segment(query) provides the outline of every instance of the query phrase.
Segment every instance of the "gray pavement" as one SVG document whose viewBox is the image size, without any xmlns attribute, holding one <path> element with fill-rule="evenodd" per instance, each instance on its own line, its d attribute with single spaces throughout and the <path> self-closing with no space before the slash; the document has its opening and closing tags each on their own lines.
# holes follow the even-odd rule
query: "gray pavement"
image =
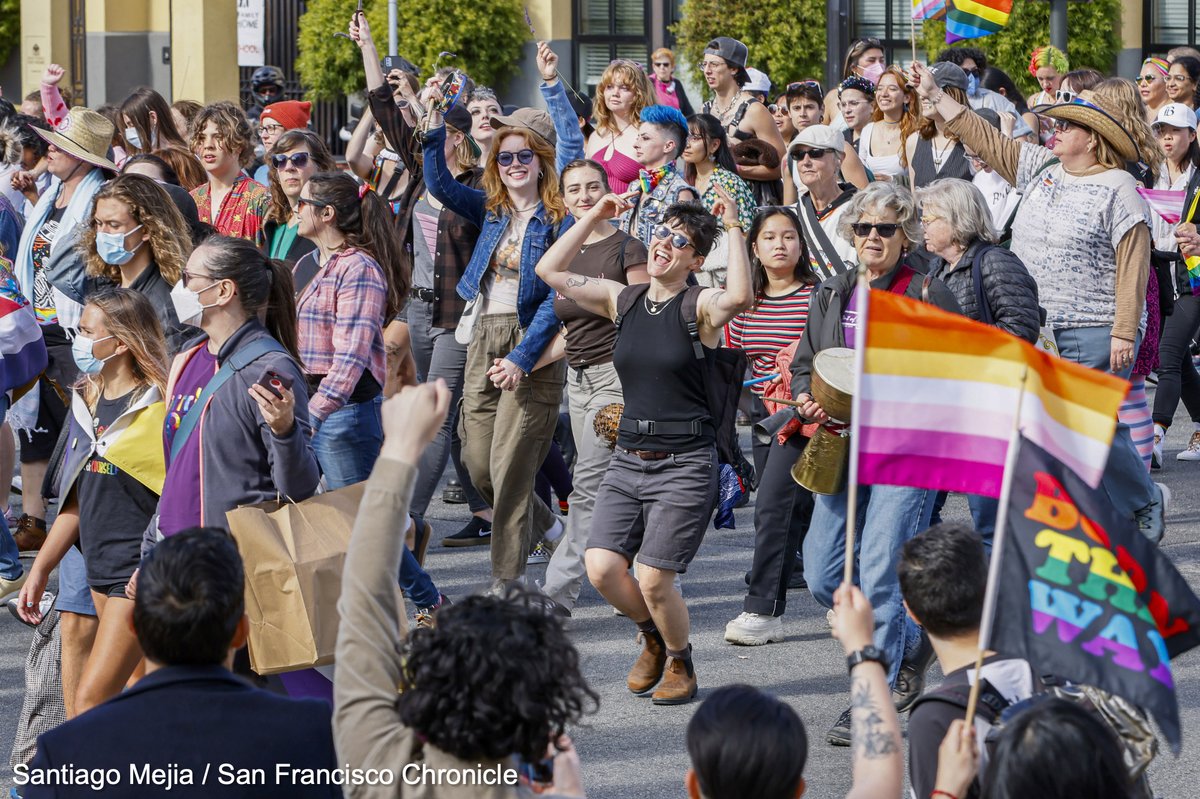
<svg viewBox="0 0 1200 799">
<path fill-rule="evenodd" d="M 850 749 L 825 745 L 824 732 L 847 705 L 847 675 L 838 644 L 830 638 L 823 611 L 806 591 L 791 591 L 785 622 L 787 641 L 762 647 L 734 647 L 723 642 L 724 625 L 740 611 L 745 588 L 743 575 L 750 566 L 753 540 L 752 507 L 737 511 L 737 530 L 710 530 L 697 559 L 682 580 L 691 615 L 693 647 L 701 699 L 714 687 L 743 682 L 769 690 L 791 704 L 805 721 L 810 739 L 805 775 L 809 797 L 843 797 L 850 786 Z M 674 799 L 685 795 L 682 783 L 688 764 L 684 739 L 686 724 L 697 706 L 657 707 L 625 690 L 624 677 L 637 653 L 632 623 L 614 615 L 594 589 L 586 585 L 569 630 L 581 653 L 584 672 L 600 696 L 599 710 L 572 732 L 582 759 L 588 796 L 606 799 Z M 1173 490 L 1165 547 L 1194 588 L 1200 589 L 1200 463 L 1176 462 L 1175 455 L 1190 432 L 1191 422 L 1180 414 L 1168 446 L 1165 468 L 1154 476 Z M 1174 662 L 1184 734 L 1184 751 L 1177 760 L 1164 750 L 1152 767 L 1152 783 L 1159 797 L 1195 797 L 1200 773 L 1200 653 L 1191 652 Z M 438 498 L 427 515 L 436 532 L 425 563 L 443 591 L 454 598 L 483 584 L 489 575 L 487 548 L 449 549 L 439 547 L 440 538 L 456 531 L 469 518 L 466 505 L 443 505 Z M 23 693 L 23 664 L 29 641 L 29 630 L 5 613 L 0 613 L 0 741 L 10 747 Z M 953 496 L 946 507 L 948 518 L 969 520 L 964 500 Z M 13 772 L 6 767 L 0 770 L 1 795 L 6 796 Z M 540 578 L 545 566 L 531 567 L 530 576 Z M 936 665 L 929 675 L 931 683 L 941 679 Z"/>
</svg>

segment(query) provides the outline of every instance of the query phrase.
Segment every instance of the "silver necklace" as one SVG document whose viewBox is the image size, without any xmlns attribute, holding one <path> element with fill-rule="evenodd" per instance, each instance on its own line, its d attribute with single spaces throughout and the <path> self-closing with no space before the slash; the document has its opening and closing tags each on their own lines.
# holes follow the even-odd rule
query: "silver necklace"
<svg viewBox="0 0 1200 799">
<path fill-rule="evenodd" d="M 650 300 L 647 292 L 644 296 L 644 305 L 647 312 L 651 315 L 656 316 L 661 314 L 666 308 L 678 295 L 675 295 L 664 301 L 656 302 Z"/>
</svg>

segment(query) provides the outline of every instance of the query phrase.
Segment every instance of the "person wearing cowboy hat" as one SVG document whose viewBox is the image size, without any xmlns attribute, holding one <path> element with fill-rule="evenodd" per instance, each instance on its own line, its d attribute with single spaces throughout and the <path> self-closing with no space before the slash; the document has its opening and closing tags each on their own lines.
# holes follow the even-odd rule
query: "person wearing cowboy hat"
<svg viewBox="0 0 1200 799">
<path fill-rule="evenodd" d="M 1137 162 L 1140 154 L 1133 138 L 1089 91 L 1082 92 L 1075 100 L 1043 108 L 1040 113 L 1054 120 L 1056 133 L 1052 150 L 1035 144 L 1014 142 L 940 88 L 928 68 L 917 63 L 912 71 L 919 95 L 933 105 L 953 135 L 1023 194 L 1014 218 L 1011 249 L 1025 264 L 1038 285 L 1040 303 L 1045 309 L 1047 326 L 1062 357 L 1128 379 L 1140 340 L 1139 324 L 1143 311 L 1151 247 L 1148 207 L 1136 190 L 1137 182 L 1125 169 L 1126 162 Z M 1151 481 L 1126 425 L 1118 423 L 1103 483 L 1115 507 L 1137 523 L 1144 534 L 1156 542 L 1163 536 L 1168 489 Z"/>
<path fill-rule="evenodd" d="M 63 398 L 78 376 L 67 331 L 76 329 L 83 308 L 63 292 L 83 283 L 85 267 L 82 255 L 76 247 L 91 209 L 94 195 L 106 178 L 116 173 L 117 167 L 107 156 L 115 126 L 102 115 L 83 107 L 72 107 L 54 131 L 33 127 L 33 131 L 50 145 L 45 158 L 52 181 L 29 215 L 12 264 L 21 289 L 34 306 L 50 359 L 37 393 L 37 421 L 34 430 L 23 435 L 21 446 L 22 472 L 25 486 L 41 486 L 52 453 L 66 417 L 67 407 Z M 25 492 L 24 511 L 14 535 L 21 550 L 37 550 L 45 539 L 45 506 L 39 490 Z M 63 609 L 94 614 L 94 610 L 82 606 Z"/>
</svg>

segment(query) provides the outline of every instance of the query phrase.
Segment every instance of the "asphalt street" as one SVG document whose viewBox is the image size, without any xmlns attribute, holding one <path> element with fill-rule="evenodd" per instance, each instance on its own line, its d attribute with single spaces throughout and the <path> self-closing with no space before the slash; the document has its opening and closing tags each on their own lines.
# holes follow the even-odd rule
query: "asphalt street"
<svg viewBox="0 0 1200 799">
<path fill-rule="evenodd" d="M 736 530 L 710 530 L 698 556 L 682 581 L 691 616 L 694 659 L 702 698 L 721 684 L 746 683 L 771 691 L 795 707 L 809 731 L 809 748 L 805 776 L 811 797 L 843 797 L 850 786 L 850 750 L 826 745 L 824 733 L 848 703 L 848 678 L 838 644 L 830 636 L 823 611 L 806 591 L 792 591 L 785 620 L 786 641 L 761 647 L 734 647 L 723 642 L 724 625 L 740 612 L 745 586 L 742 576 L 750 566 L 753 540 L 752 507 L 738 510 Z M 580 653 L 585 674 L 601 698 L 599 709 L 572 733 L 581 757 L 588 796 L 609 799 L 673 799 L 684 796 L 683 777 L 689 764 L 684 741 L 686 724 L 697 706 L 659 707 L 626 691 L 623 679 L 638 651 L 633 623 L 617 616 L 587 584 L 569 627 Z M 1164 546 L 1195 590 L 1200 587 L 1200 463 L 1177 462 L 1174 454 L 1185 445 L 1190 423 L 1181 413 L 1168 443 L 1165 469 L 1154 474 L 1173 491 Z M 1195 797 L 1200 773 L 1200 652 L 1192 651 L 1173 662 L 1184 732 L 1184 750 L 1177 760 L 1164 748 L 1152 766 L 1151 777 L 1157 796 Z M 482 585 L 490 575 L 487 548 L 446 549 L 438 542 L 467 521 L 466 505 L 443 505 L 438 498 L 428 514 L 436 533 L 425 564 L 445 594 L 458 597 Z M 23 694 L 23 665 L 30 638 L 30 631 L 6 613 L 0 613 L 0 739 L 10 747 Z M 949 519 L 969 520 L 965 500 L 953 496 L 946 507 Z M 12 770 L 0 769 L 3 797 L 12 783 Z M 530 577 L 541 578 L 545 566 L 530 567 Z M 941 678 L 935 665 L 928 678 L 935 683 Z"/>
</svg>

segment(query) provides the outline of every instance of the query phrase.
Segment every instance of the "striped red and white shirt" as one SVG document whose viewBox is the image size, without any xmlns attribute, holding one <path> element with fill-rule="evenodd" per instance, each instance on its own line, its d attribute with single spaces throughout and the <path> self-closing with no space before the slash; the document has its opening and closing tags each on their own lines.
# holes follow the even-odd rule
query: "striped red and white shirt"
<svg viewBox="0 0 1200 799">
<path fill-rule="evenodd" d="M 726 339 L 728 347 L 744 349 L 748 357 L 752 378 L 761 378 L 776 372 L 776 357 L 778 352 L 800 338 L 805 330 L 814 285 L 805 285 L 788 294 L 777 297 L 763 296 L 759 298 L 757 306 L 738 315 L 726 325 Z M 755 384 L 752 388 L 755 394 L 761 395 L 766 384 Z"/>
</svg>

